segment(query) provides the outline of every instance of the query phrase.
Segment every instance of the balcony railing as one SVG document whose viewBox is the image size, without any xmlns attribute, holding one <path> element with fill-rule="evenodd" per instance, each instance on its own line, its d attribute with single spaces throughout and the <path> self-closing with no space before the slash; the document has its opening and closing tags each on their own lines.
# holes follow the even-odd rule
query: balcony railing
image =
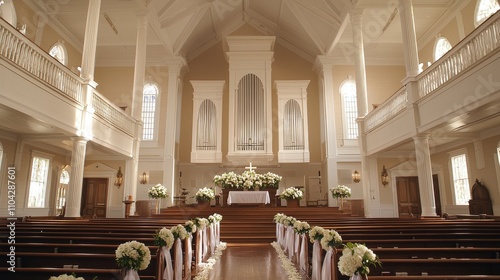
<svg viewBox="0 0 500 280">
<path fill-rule="evenodd" d="M 500 12 L 497 12 L 449 51 L 445 55 L 424 71 L 417 76 L 418 94 L 420 99 L 432 93 L 451 80 L 460 74 L 476 65 L 483 59 L 496 51 L 500 46 Z M 408 97 L 406 92 L 403 88 L 399 90 L 377 108 L 365 116 L 365 133 L 371 130 L 392 118 L 408 106 Z"/>
<path fill-rule="evenodd" d="M 85 105 L 84 102 L 83 90 L 84 86 L 83 80 L 31 41 L 9 24 L 0 18 L 0 59 L 3 59 L 25 71 L 54 88 L 54 93 L 59 94 L 81 105 Z M 110 125 L 122 131 L 130 136 L 134 137 L 135 125 L 135 120 L 103 96 L 94 90 L 92 98 L 92 105 L 95 110 L 95 115 L 99 117 Z"/>
</svg>

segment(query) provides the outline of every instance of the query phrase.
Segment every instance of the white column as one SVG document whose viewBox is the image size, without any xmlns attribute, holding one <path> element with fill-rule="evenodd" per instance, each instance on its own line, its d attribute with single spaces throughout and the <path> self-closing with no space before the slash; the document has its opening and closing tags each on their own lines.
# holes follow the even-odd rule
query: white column
<svg viewBox="0 0 500 280">
<path fill-rule="evenodd" d="M 70 179 L 68 191 L 66 201 L 66 206 L 65 217 L 69 217 L 74 218 L 81 217 L 80 213 L 81 205 L 82 188 L 84 168 L 86 149 L 87 139 L 83 137 L 72 137 L 73 147 L 71 159 L 71 166 Z"/>
<path fill-rule="evenodd" d="M 186 65 L 185 59 L 181 57 L 173 57 L 167 61 L 168 71 L 168 83 L 166 97 L 167 97 L 166 120 L 165 126 L 169 129 L 165 130 L 164 154 L 163 183 L 167 188 L 170 195 L 168 199 L 169 206 L 173 204 L 173 197 L 175 193 L 176 180 L 176 165 L 177 161 L 176 156 L 176 149 L 178 141 L 180 114 L 181 107 L 182 81 L 182 73 L 183 69 Z"/>
<path fill-rule="evenodd" d="M 317 56 L 314 66 L 318 76 L 320 95 L 320 110 L 321 134 L 322 154 L 321 156 L 325 158 L 321 174 L 321 183 L 326 186 L 324 189 L 338 185 L 337 170 L 336 145 L 336 133 L 334 104 L 333 91 L 334 93 L 333 82 L 333 58 L 324 56 Z M 329 205 L 331 205 L 335 202 L 327 190 Z"/>
<path fill-rule="evenodd" d="M 367 90 L 366 83 L 366 76 L 365 59 L 363 41 L 362 23 L 362 19 L 363 11 L 359 9 L 352 11 L 350 19 L 351 20 L 353 36 L 354 54 L 356 81 L 357 107 L 359 117 L 365 116 L 368 112 Z"/>
<path fill-rule="evenodd" d="M 146 42 L 148 22 L 145 15 L 139 15 L 138 18 L 137 26 L 136 51 L 134 73 L 134 82 L 132 95 L 131 114 L 138 121 L 136 124 L 136 130 L 134 142 L 134 152 L 132 158 L 127 160 L 126 163 L 124 175 L 124 195 L 131 195 L 135 201 L 137 197 L 138 167 L 140 150 L 140 142 L 142 138 L 143 127 L 142 124 L 142 114 L 144 79 L 146 68 Z M 135 213 L 135 204 L 131 204 L 130 211 L 131 215 Z"/>
<path fill-rule="evenodd" d="M 82 56 L 81 77 L 86 80 L 93 80 L 94 71 L 95 65 L 95 57 L 97 41 L 98 28 L 100 12 L 101 0 L 90 0 L 87 15 L 83 51 Z"/>
<path fill-rule="evenodd" d="M 422 216 L 436 216 L 435 198 L 434 196 L 432 174 L 432 170 L 430 154 L 429 143 L 429 135 L 418 135 L 413 137 L 414 141 L 416 156 L 417 170 L 419 187 L 421 204 L 422 210 Z"/>
<path fill-rule="evenodd" d="M 413 9 L 412 0 L 399 0 L 399 6 L 398 8 L 400 16 L 404 55 L 405 60 L 406 74 L 407 78 L 414 77 L 418 75 L 418 66 L 419 62 L 417 42 L 415 28 Z"/>
</svg>

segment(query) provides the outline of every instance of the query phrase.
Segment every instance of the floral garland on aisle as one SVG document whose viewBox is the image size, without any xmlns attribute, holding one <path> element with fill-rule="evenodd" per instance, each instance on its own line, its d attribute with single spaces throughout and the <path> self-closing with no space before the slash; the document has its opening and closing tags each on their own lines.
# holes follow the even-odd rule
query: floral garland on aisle
<svg viewBox="0 0 500 280">
<path fill-rule="evenodd" d="M 293 262 L 286 256 L 281 247 L 277 242 L 272 242 L 271 244 L 275 249 L 278 254 L 278 256 L 287 275 L 289 280 L 302 280 L 302 276 L 300 274 L 297 270 Z"/>
<path fill-rule="evenodd" d="M 210 271 L 212 271 L 214 266 L 221 257 L 222 255 L 222 251 L 226 249 L 228 244 L 224 242 L 220 242 L 215 251 L 213 255 L 208 259 L 206 263 L 201 263 L 201 269 L 199 273 L 195 276 L 193 280 L 207 280 L 209 277 Z"/>
</svg>

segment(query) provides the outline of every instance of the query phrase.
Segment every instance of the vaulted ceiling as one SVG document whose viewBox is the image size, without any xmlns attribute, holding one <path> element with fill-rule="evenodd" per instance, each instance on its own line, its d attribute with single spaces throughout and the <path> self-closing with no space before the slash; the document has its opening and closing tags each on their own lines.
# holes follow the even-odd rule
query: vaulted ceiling
<svg viewBox="0 0 500 280">
<path fill-rule="evenodd" d="M 134 65 L 137 27 L 137 16 L 146 14 L 149 24 L 147 39 L 147 58 L 149 64 L 155 63 L 160 64 L 168 57 L 182 54 L 189 61 L 247 23 L 262 34 L 276 36 L 276 42 L 312 62 L 319 55 L 328 55 L 334 57 L 340 64 L 351 63 L 352 35 L 349 17 L 349 12 L 353 9 L 363 9 L 363 19 L 366 60 L 368 64 L 403 64 L 403 55 L 400 23 L 396 0 L 268 0 L 101 0 L 101 14 L 98 33 L 97 66 Z M 25 0 L 31 7 L 48 16 L 48 23 L 64 35 L 65 39 L 81 50 L 83 44 L 88 1 L 76 0 L 57 1 L 47 0 Z M 413 0 L 418 42 L 426 43 L 432 35 L 427 31 L 449 19 L 455 10 L 466 1 L 452 0 Z"/>
</svg>

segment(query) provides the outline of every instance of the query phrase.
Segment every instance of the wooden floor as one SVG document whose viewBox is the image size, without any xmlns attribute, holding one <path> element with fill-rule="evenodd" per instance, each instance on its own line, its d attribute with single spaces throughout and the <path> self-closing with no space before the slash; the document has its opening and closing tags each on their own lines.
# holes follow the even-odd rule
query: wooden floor
<svg viewBox="0 0 500 280">
<path fill-rule="evenodd" d="M 259 243 L 255 244 L 247 243 L 228 243 L 226 250 L 223 251 L 221 258 L 215 265 L 209 277 L 210 280 L 254 280 L 258 279 L 275 280 L 286 280 L 288 279 L 284 269 L 282 267 L 277 253 L 271 244 Z"/>
</svg>

